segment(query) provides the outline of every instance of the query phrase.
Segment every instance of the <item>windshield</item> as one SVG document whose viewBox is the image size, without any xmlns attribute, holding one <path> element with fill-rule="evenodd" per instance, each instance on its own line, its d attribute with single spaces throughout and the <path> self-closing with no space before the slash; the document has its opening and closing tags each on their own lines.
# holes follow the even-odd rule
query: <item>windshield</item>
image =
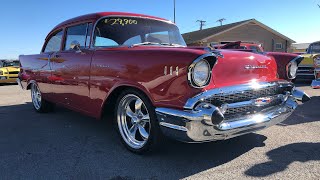
<svg viewBox="0 0 320 180">
<path fill-rule="evenodd" d="M 310 54 L 315 54 L 320 53 L 320 43 L 318 44 L 312 44 L 310 47 Z"/>
<path fill-rule="evenodd" d="M 20 66 L 20 65 L 19 61 L 12 61 L 10 62 L 6 61 L 8 62 L 3 62 L 3 67 L 7 67 L 16 66 Z"/>
<path fill-rule="evenodd" d="M 140 18 L 126 17 L 109 17 L 99 21 L 95 29 L 94 44 L 95 47 L 107 47 L 130 46 L 141 45 L 164 46 L 186 46 L 186 44 L 180 33 L 178 28 L 173 24 L 156 20 Z"/>
</svg>

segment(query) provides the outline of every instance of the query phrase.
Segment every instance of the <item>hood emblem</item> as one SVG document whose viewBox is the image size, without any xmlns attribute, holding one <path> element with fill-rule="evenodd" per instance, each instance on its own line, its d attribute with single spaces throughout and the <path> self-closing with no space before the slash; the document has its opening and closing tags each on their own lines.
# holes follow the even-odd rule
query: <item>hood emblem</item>
<svg viewBox="0 0 320 180">
<path fill-rule="evenodd" d="M 267 66 L 265 65 L 253 66 L 255 65 L 245 65 L 245 67 L 244 68 L 248 70 L 251 69 L 267 69 Z"/>
</svg>

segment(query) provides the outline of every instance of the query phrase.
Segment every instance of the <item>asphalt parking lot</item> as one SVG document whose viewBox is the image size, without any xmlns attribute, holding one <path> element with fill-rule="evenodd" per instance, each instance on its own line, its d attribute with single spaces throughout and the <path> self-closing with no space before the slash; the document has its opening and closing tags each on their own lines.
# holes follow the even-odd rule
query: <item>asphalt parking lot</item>
<svg viewBox="0 0 320 180">
<path fill-rule="evenodd" d="M 166 141 L 160 149 L 152 154 L 141 156 L 128 152 L 121 144 L 109 123 L 105 123 L 62 108 L 57 108 L 55 112 L 47 114 L 39 114 L 34 112 L 31 102 L 29 91 L 21 91 L 17 85 L 0 85 L 0 179 L 120 179 L 231 179 L 252 179 L 256 178 L 271 179 L 320 179 L 320 90 L 314 90 L 309 87 L 307 82 L 299 82 L 298 86 L 312 96 L 312 100 L 297 108 L 296 112 L 287 120 L 283 123 L 261 131 L 225 141 L 214 142 L 201 144 L 186 144 L 173 141 Z"/>
</svg>

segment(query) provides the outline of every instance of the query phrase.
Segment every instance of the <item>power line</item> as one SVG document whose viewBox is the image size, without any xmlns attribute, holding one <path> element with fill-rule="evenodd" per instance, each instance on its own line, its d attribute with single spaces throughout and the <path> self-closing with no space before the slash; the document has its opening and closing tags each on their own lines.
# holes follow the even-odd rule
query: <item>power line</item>
<svg viewBox="0 0 320 180">
<path fill-rule="evenodd" d="M 206 21 L 202 20 L 199 20 L 195 21 L 200 23 L 200 30 L 204 29 L 203 28 L 203 26 L 205 26 Z"/>
</svg>

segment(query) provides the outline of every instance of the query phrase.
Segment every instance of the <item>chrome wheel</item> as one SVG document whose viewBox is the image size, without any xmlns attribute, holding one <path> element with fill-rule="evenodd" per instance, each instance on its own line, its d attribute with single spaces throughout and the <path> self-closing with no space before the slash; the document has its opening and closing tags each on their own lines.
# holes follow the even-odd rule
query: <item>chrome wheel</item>
<svg viewBox="0 0 320 180">
<path fill-rule="evenodd" d="M 35 108 L 35 109 L 39 110 L 41 107 L 41 99 L 42 101 L 41 93 L 37 85 L 36 84 L 32 84 L 31 91 L 31 95 L 33 104 Z"/>
<path fill-rule="evenodd" d="M 149 138 L 151 127 L 149 112 L 144 103 L 139 97 L 133 94 L 126 94 L 120 101 L 118 105 L 117 114 L 117 122 L 120 133 L 122 137 L 126 144 L 135 149 L 141 149 L 147 142 Z"/>
</svg>

